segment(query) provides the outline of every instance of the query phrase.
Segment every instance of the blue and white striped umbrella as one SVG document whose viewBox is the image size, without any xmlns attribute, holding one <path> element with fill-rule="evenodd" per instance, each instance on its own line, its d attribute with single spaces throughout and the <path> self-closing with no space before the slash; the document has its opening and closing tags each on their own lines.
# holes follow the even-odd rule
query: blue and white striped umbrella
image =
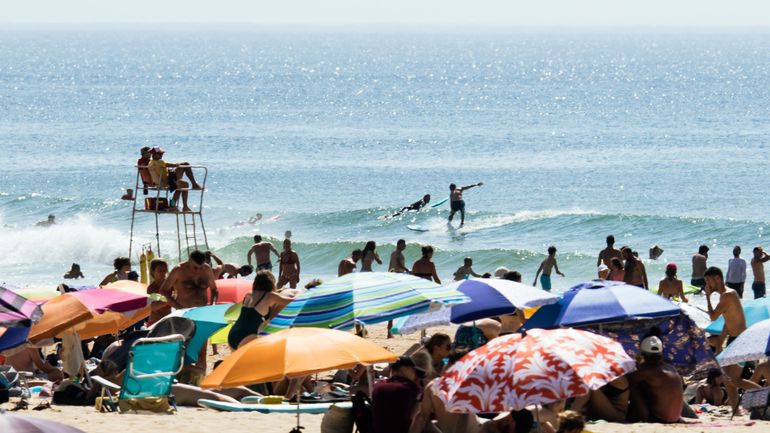
<svg viewBox="0 0 770 433">
<path fill-rule="evenodd" d="M 729 346 L 716 357 L 717 360 L 721 366 L 731 365 L 743 362 L 754 361 L 758 361 L 770 358 L 770 319 L 766 319 L 751 326 L 737 337 Z"/>
</svg>

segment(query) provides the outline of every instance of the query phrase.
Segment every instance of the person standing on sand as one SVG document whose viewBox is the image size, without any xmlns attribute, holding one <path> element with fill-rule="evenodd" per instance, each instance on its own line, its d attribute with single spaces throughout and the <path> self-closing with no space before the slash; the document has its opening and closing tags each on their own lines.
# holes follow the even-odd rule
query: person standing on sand
<svg viewBox="0 0 770 433">
<path fill-rule="evenodd" d="M 372 265 L 375 261 L 381 265 L 382 261 L 376 251 L 376 245 L 375 241 L 368 241 L 362 251 L 361 268 L 361 272 L 372 272 Z"/>
<path fill-rule="evenodd" d="M 707 262 L 709 247 L 705 245 L 701 245 L 699 248 L 698 253 L 694 254 L 692 258 L 692 270 L 691 285 L 698 287 L 703 290 L 705 286 L 704 274 L 707 268 Z"/>
<path fill-rule="evenodd" d="M 615 239 L 613 235 L 608 235 L 606 239 L 607 247 L 600 252 L 597 261 L 597 269 L 602 263 L 611 268 L 610 264 L 611 260 L 616 257 L 620 259 L 622 256 L 620 250 L 614 248 Z"/>
<path fill-rule="evenodd" d="M 683 282 L 677 278 L 677 265 L 673 262 L 667 264 L 664 278 L 660 280 L 657 294 L 668 299 L 677 298 L 682 302 L 688 303 L 688 301 L 684 294 L 683 286 Z"/>
<path fill-rule="evenodd" d="M 550 246 L 548 249 L 548 257 L 542 261 L 536 273 L 535 279 L 532 286 L 537 286 L 538 276 L 540 277 L 541 286 L 543 290 L 550 291 L 551 289 L 551 273 L 553 269 L 557 274 L 563 277 L 566 276 L 559 271 L 555 256 L 557 250 L 555 246 Z"/>
<path fill-rule="evenodd" d="M 728 346 L 747 328 L 745 316 L 740 297 L 733 289 L 727 288 L 724 284 L 722 271 L 716 267 L 710 267 L 704 272 L 705 285 L 704 289 L 706 297 L 709 316 L 712 321 L 722 316 L 725 320 L 721 338 L 727 338 L 726 342 Z M 723 370 L 730 379 L 727 384 L 728 400 L 732 408 L 736 408 L 738 404 L 738 387 L 745 389 L 759 388 L 755 383 L 742 379 L 742 367 L 738 365 L 723 366 Z M 711 294 L 717 292 L 720 296 L 716 308 L 712 307 Z M 724 342 L 720 341 L 717 352 L 721 351 Z"/>
<path fill-rule="evenodd" d="M 300 261 L 297 253 L 291 248 L 291 240 L 285 239 L 283 242 L 283 250 L 279 257 L 280 264 L 278 281 L 277 286 L 280 290 L 286 283 L 289 283 L 291 289 L 296 289 L 298 283 L 300 278 Z"/>
<path fill-rule="evenodd" d="M 644 265 L 633 253 L 629 247 L 624 247 L 620 249 L 625 260 L 624 271 L 624 282 L 633 285 L 647 289 L 649 288 L 648 279 Z"/>
<path fill-rule="evenodd" d="M 272 251 L 276 256 L 280 258 L 280 254 L 272 243 L 263 240 L 261 235 L 256 235 L 253 237 L 254 243 L 247 253 L 247 262 L 250 267 L 252 264 L 251 258 L 254 254 L 256 262 L 256 270 L 272 270 L 271 253 Z"/>
<path fill-rule="evenodd" d="M 435 265 L 432 261 L 434 250 L 432 246 L 428 245 L 422 247 L 422 257 L 416 261 L 414 263 L 412 267 L 412 274 L 419 277 L 441 284 L 441 282 L 437 274 Z"/>
<path fill-rule="evenodd" d="M 403 253 L 406 247 L 406 241 L 403 239 L 399 239 L 396 245 L 396 249 L 391 253 L 390 260 L 388 268 L 389 272 L 402 273 L 410 273 L 409 269 L 405 265 L 405 257 Z"/>
<path fill-rule="evenodd" d="M 197 250 L 190 252 L 189 259 L 175 266 L 171 271 L 159 290 L 160 294 L 166 297 L 168 304 L 176 309 L 190 308 L 215 304 L 218 297 L 218 293 L 213 272 L 210 266 L 206 264 L 206 257 L 203 252 Z M 198 361 L 196 365 L 197 375 L 206 375 L 206 356 L 207 344 L 203 344 L 200 351 Z M 210 289 L 210 301 L 208 294 Z M 193 378 L 192 382 L 197 382 Z"/>
<path fill-rule="evenodd" d="M 770 260 L 770 256 L 764 252 L 762 246 L 758 246 L 753 249 L 753 256 L 751 263 L 754 279 L 752 285 L 752 289 L 755 299 L 765 297 L 766 293 L 766 288 L 764 267 L 764 263 Z"/>
<path fill-rule="evenodd" d="M 338 266 L 338 277 L 351 273 L 356 272 L 356 266 L 357 262 L 361 259 L 362 255 L 362 250 L 357 249 L 352 252 L 351 256 L 341 260 Z"/>
<path fill-rule="evenodd" d="M 733 249 L 733 258 L 728 261 L 728 270 L 726 276 L 726 283 L 727 287 L 731 288 L 737 292 L 740 298 L 743 298 L 744 285 L 745 285 L 747 265 L 745 260 L 740 257 L 741 253 L 741 247 L 736 245 Z"/>
<path fill-rule="evenodd" d="M 464 226 L 465 210 L 465 203 L 463 199 L 463 192 L 468 189 L 478 186 L 483 186 L 483 182 L 478 182 L 478 183 L 458 188 L 454 183 L 450 184 L 450 213 L 448 217 L 448 221 L 450 224 L 455 214 L 455 213 L 459 211 L 461 215 L 461 222 L 460 226 Z"/>
</svg>

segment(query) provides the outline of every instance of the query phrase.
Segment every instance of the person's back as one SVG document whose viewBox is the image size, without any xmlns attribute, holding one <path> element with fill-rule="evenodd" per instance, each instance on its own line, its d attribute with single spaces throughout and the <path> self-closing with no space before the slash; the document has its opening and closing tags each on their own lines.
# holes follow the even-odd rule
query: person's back
<svg viewBox="0 0 770 433">
<path fill-rule="evenodd" d="M 740 257 L 741 251 L 740 246 L 735 246 L 733 250 L 733 258 L 729 259 L 727 273 L 725 277 L 725 281 L 726 285 L 736 291 L 742 299 L 746 277 L 747 264 L 745 260 Z"/>
<path fill-rule="evenodd" d="M 698 287 L 702 289 L 705 287 L 704 275 L 707 268 L 707 260 L 709 248 L 705 245 L 700 245 L 698 253 L 694 254 L 692 258 L 692 268 L 691 285 Z"/>
<path fill-rule="evenodd" d="M 386 380 L 374 385 L 372 394 L 373 433 L 408 433 L 417 404 L 421 389 L 417 384 L 415 364 L 409 357 L 401 356 L 391 367 L 392 376 Z"/>
<path fill-rule="evenodd" d="M 388 270 L 399 273 L 408 272 L 408 269 L 404 266 L 405 258 L 402 252 L 398 250 L 394 250 L 391 254 L 389 263 Z"/>
<path fill-rule="evenodd" d="M 615 240 L 613 235 L 609 235 L 606 240 L 607 242 L 607 247 L 600 252 L 597 261 L 597 267 L 603 264 L 609 267 L 612 259 L 616 257 L 621 259 L 621 251 L 614 248 L 614 244 Z"/>
<path fill-rule="evenodd" d="M 632 392 L 632 408 L 634 413 L 630 414 L 631 420 L 639 420 L 647 422 L 668 423 L 675 423 L 680 419 L 684 402 L 683 397 L 684 392 L 683 381 L 676 369 L 663 361 L 663 346 L 659 337 L 651 336 L 642 340 L 640 350 L 643 360 L 635 372 L 629 375 Z"/>
</svg>

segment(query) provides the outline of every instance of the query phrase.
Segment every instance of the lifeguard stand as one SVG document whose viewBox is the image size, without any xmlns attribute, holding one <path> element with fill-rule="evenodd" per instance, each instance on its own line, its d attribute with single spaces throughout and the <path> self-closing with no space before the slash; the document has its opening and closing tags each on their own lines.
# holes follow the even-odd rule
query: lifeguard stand
<svg viewBox="0 0 770 433">
<path fill-rule="evenodd" d="M 176 221 L 176 230 L 179 262 L 183 261 L 182 251 L 186 251 L 187 255 L 198 247 L 198 231 L 202 236 L 203 244 L 207 251 L 209 248 L 202 213 L 203 208 L 202 204 L 207 180 L 207 168 L 203 166 L 189 166 L 202 189 L 181 188 L 177 190 L 188 192 L 188 201 L 191 211 L 185 212 L 168 207 L 174 194 L 166 187 L 161 187 L 154 184 L 143 175 L 143 170 L 148 170 L 147 166 L 137 166 L 131 221 L 129 251 L 129 257 L 131 257 L 133 246 L 133 235 L 137 214 L 148 213 L 154 214 L 157 257 L 161 256 L 159 220 L 162 216 L 174 216 Z M 138 199 L 142 190 L 142 201 Z M 180 204 L 175 203 L 177 208 Z"/>
</svg>

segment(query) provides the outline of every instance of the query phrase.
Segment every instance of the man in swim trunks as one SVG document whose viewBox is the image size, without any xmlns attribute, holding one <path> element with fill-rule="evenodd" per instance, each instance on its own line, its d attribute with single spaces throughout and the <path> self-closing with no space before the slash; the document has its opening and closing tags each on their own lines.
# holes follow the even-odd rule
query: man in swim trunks
<svg viewBox="0 0 770 433">
<path fill-rule="evenodd" d="M 553 269 L 560 276 L 564 277 L 564 274 L 559 271 L 555 256 L 557 250 L 555 246 L 550 246 L 548 249 L 548 256 L 543 261 L 537 271 L 533 285 L 536 287 L 539 275 L 542 289 L 547 291 L 551 290 L 551 280 L 550 276 Z"/>
<path fill-rule="evenodd" d="M 722 271 L 716 267 L 709 267 L 704 274 L 705 285 L 704 289 L 707 301 L 708 312 L 712 321 L 721 316 L 725 319 L 722 334 L 723 338 L 727 336 L 727 345 L 731 344 L 747 327 L 744 311 L 742 307 L 741 300 L 736 291 L 725 286 Z M 730 380 L 726 384 L 730 406 L 735 409 L 738 404 L 738 387 L 745 389 L 751 389 L 759 387 L 754 383 L 743 379 L 741 375 L 743 369 L 738 365 L 723 366 L 723 370 Z M 720 296 L 716 308 L 712 307 L 711 294 L 717 292 Z M 720 352 L 723 342 L 719 346 Z"/>
<path fill-rule="evenodd" d="M 410 273 L 409 269 L 405 265 L 405 257 L 403 253 L 406 247 L 406 241 L 403 239 L 399 239 L 396 245 L 396 249 L 391 253 L 389 265 L 388 269 L 390 272 L 401 273 Z"/>
<path fill-rule="evenodd" d="M 410 211 L 418 211 L 430 202 L 431 197 L 430 194 L 426 194 L 420 201 L 415 202 L 408 206 L 403 207 L 398 211 L 390 216 L 393 218 L 400 215 L 405 212 Z"/>
<path fill-rule="evenodd" d="M 159 291 L 161 295 L 165 296 L 169 305 L 176 309 L 190 308 L 215 304 L 218 296 L 215 278 L 212 269 L 206 262 L 206 257 L 203 252 L 196 250 L 190 253 L 188 260 L 177 265 L 172 269 Z M 206 343 L 201 348 L 197 365 L 204 375 L 206 371 Z M 210 301 L 208 294 L 209 288 L 211 292 Z"/>
<path fill-rule="evenodd" d="M 362 250 L 358 249 L 353 251 L 351 256 L 344 259 L 339 263 L 338 270 L 338 276 L 342 276 L 350 273 L 355 272 L 357 266 L 357 262 L 362 258 L 363 254 Z"/>
<path fill-rule="evenodd" d="M 610 268 L 611 259 L 616 257 L 622 260 L 622 256 L 620 250 L 614 248 L 615 239 L 613 235 L 608 235 L 606 239 L 607 247 L 600 252 L 598 258 L 597 263 L 597 267 L 603 264 Z"/>
<path fill-rule="evenodd" d="M 273 252 L 276 256 L 280 258 L 280 254 L 272 243 L 265 241 L 263 241 L 261 235 L 254 235 L 254 243 L 247 254 L 247 261 L 249 266 L 252 266 L 251 256 L 254 255 L 256 259 L 257 265 L 256 270 L 272 270 L 272 266 L 270 253 Z"/>
<path fill-rule="evenodd" d="M 753 257 L 751 261 L 751 265 L 754 277 L 754 280 L 752 284 L 752 289 L 755 299 L 765 297 L 766 292 L 766 288 L 764 267 L 764 263 L 770 260 L 770 256 L 763 251 L 762 247 L 758 246 L 753 249 Z"/>
<path fill-rule="evenodd" d="M 645 267 L 643 263 L 628 246 L 621 248 L 622 257 L 625 261 L 624 272 L 624 278 L 623 280 L 625 283 L 648 289 L 649 285 Z"/>
<path fill-rule="evenodd" d="M 691 285 L 704 289 L 705 285 L 704 274 L 707 268 L 707 261 L 709 248 L 705 245 L 701 245 L 699 248 L 698 253 L 694 254 L 692 258 L 692 268 Z"/>
<path fill-rule="evenodd" d="M 448 222 L 451 222 L 456 212 L 460 211 L 461 217 L 461 227 L 464 223 L 465 211 L 465 203 L 463 199 L 463 192 L 468 189 L 478 186 L 482 186 L 484 182 L 478 182 L 478 183 L 471 185 L 460 187 L 459 188 L 453 183 L 449 185 L 450 191 L 450 205 L 451 211 L 448 217 Z"/>
<path fill-rule="evenodd" d="M 643 360 L 635 372 L 628 375 L 631 392 L 631 400 L 629 412 L 629 421 L 633 422 L 672 423 L 678 422 L 681 417 L 683 405 L 683 381 L 675 367 L 663 361 L 663 349 L 661 340 L 655 336 L 650 336 L 642 340 L 640 352 Z"/>
</svg>

